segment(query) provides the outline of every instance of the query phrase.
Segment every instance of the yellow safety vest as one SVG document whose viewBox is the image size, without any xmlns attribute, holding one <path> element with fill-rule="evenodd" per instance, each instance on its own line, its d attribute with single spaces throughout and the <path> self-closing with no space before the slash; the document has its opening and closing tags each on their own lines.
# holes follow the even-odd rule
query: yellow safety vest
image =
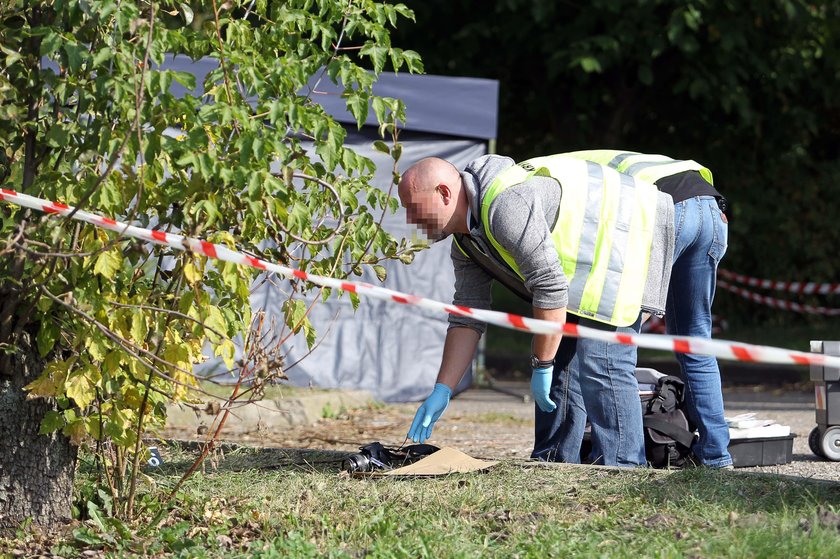
<svg viewBox="0 0 840 559">
<path fill-rule="evenodd" d="M 618 150 L 585 150 L 566 153 L 563 155 L 602 164 L 639 179 L 652 183 L 662 178 L 674 175 L 681 172 L 693 170 L 698 171 L 704 179 L 713 185 L 713 177 L 711 171 L 704 166 L 692 160 L 676 160 L 667 156 Z"/>
<path fill-rule="evenodd" d="M 496 197 L 506 189 L 524 182 L 533 176 L 547 176 L 556 179 L 561 190 L 561 200 L 557 220 L 552 226 L 551 236 L 569 284 L 568 312 L 615 326 L 633 325 L 640 313 L 651 250 L 659 191 L 653 185 L 593 162 L 557 155 L 526 160 L 500 173 L 490 185 L 480 205 L 481 221 L 490 242 L 512 270 L 523 277 L 510 253 L 498 243 L 489 228 L 489 210 Z"/>
</svg>

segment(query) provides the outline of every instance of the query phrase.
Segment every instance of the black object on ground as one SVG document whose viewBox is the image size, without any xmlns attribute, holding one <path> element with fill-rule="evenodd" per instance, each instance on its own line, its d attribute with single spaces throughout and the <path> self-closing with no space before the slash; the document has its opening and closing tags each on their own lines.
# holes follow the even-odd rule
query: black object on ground
<svg viewBox="0 0 840 559">
<path fill-rule="evenodd" d="M 360 473 L 378 470 L 388 470 L 408 465 L 417 461 L 439 450 L 436 446 L 425 444 L 418 444 L 397 448 L 388 448 L 378 442 L 374 442 L 367 445 L 362 446 L 359 453 L 348 456 L 342 463 L 342 469 L 351 473 Z"/>
<path fill-rule="evenodd" d="M 766 437 L 735 439 L 731 439 L 728 449 L 733 461 L 733 466 L 737 468 L 755 466 L 767 466 L 791 463 L 793 451 L 793 441 L 796 436 L 792 434 L 784 437 Z"/>
</svg>

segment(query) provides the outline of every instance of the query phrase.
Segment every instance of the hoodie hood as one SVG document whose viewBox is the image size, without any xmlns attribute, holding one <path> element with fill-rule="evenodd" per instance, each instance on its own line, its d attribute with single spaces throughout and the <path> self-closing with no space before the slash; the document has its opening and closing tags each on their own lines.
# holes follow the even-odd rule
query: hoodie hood
<svg viewBox="0 0 840 559">
<path fill-rule="evenodd" d="M 470 208 L 472 214 L 476 219 L 480 214 L 479 210 L 481 199 L 484 194 L 481 190 L 481 185 L 490 185 L 497 175 L 514 165 L 515 161 L 508 157 L 497 155 L 488 154 L 480 157 L 470 162 L 461 174 L 464 186 L 466 190 Z"/>
</svg>

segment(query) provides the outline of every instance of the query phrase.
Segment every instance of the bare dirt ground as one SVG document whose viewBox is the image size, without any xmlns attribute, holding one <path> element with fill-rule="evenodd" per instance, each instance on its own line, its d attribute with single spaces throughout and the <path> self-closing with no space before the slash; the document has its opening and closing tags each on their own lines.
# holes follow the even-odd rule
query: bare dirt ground
<svg viewBox="0 0 840 559">
<path fill-rule="evenodd" d="M 528 459 L 531 451 L 533 431 L 533 403 L 527 400 L 528 384 L 523 382 L 496 383 L 500 390 L 472 388 L 456 396 L 435 428 L 430 444 L 454 447 L 475 457 L 494 459 Z M 313 425 L 280 429 L 262 427 L 249 432 L 223 437 L 227 441 L 266 447 L 355 451 L 362 445 L 377 441 L 390 446 L 399 446 L 403 441 L 419 403 L 405 404 L 377 404 L 359 409 L 341 411 L 333 417 L 321 419 Z M 789 464 L 739 469 L 836 481 L 840 481 L 840 464 L 819 459 L 808 449 L 807 436 L 815 425 L 814 400 L 812 389 L 807 384 L 771 388 L 740 386 L 725 390 L 726 414 L 731 415 L 752 412 L 790 427 L 795 435 L 792 460 Z M 197 434 L 171 429 L 163 435 L 173 438 L 195 439 Z"/>
</svg>

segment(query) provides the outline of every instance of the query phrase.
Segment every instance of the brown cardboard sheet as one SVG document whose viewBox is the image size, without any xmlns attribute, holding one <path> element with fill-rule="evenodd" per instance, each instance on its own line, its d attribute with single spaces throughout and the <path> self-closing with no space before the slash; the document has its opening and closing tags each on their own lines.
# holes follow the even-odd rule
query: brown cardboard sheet
<svg viewBox="0 0 840 559">
<path fill-rule="evenodd" d="M 498 461 L 489 461 L 473 458 L 462 452 L 450 447 L 444 447 L 439 450 L 410 465 L 386 471 L 380 470 L 363 475 L 374 477 L 399 476 L 420 477 L 437 476 L 455 473 L 466 473 L 484 470 L 496 465 Z"/>
</svg>

